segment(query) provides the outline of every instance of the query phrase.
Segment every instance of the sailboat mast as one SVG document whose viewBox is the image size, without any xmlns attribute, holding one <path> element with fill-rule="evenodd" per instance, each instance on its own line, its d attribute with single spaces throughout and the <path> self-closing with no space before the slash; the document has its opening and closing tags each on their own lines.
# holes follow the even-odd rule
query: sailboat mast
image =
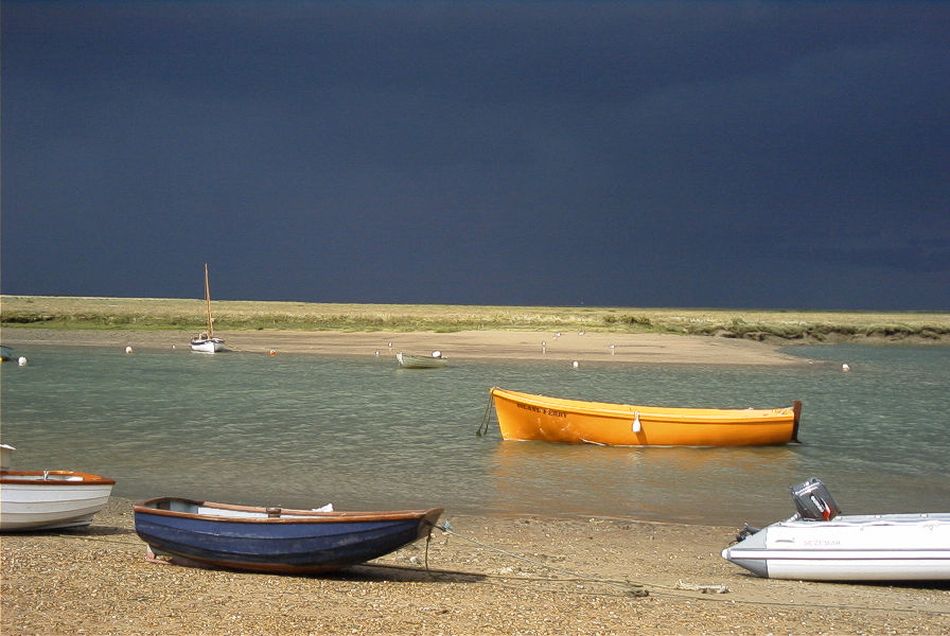
<svg viewBox="0 0 950 636">
<path fill-rule="evenodd" d="M 208 264 L 204 263 L 204 275 L 205 297 L 207 308 L 208 332 L 210 338 L 214 337 L 211 305 L 210 288 L 209 281 Z"/>
</svg>

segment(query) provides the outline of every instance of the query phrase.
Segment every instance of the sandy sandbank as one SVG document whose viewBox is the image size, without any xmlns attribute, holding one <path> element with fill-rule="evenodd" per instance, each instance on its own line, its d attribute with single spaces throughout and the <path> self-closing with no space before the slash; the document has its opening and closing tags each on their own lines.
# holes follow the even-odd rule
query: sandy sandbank
<svg viewBox="0 0 950 636">
<path fill-rule="evenodd" d="M 803 364 L 802 358 L 785 354 L 773 345 L 753 341 L 703 336 L 682 336 L 663 334 L 614 334 L 582 332 L 466 331 L 446 333 L 417 332 L 405 333 L 375 332 L 282 331 L 222 332 L 228 348 L 237 351 L 258 353 L 372 356 L 391 356 L 400 351 L 423 353 L 439 350 L 449 359 L 464 360 L 493 359 L 570 361 L 608 363 L 612 362 L 722 365 L 776 365 Z M 25 352 L 32 345 L 94 346 L 141 349 L 187 349 L 191 334 L 177 331 L 101 331 L 4 328 L 3 342 Z"/>
</svg>

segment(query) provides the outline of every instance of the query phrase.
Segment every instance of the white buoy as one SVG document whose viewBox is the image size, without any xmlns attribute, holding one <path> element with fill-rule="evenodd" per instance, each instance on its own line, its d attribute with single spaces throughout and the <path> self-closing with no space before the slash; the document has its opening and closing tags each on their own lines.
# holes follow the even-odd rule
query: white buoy
<svg viewBox="0 0 950 636">
<path fill-rule="evenodd" d="M 125 351 L 126 354 L 130 354 L 133 353 L 133 348 L 130 346 L 126 346 Z"/>
<path fill-rule="evenodd" d="M 575 369 L 579 368 L 579 362 L 575 360 L 575 361 L 572 362 L 572 367 Z"/>
<path fill-rule="evenodd" d="M 23 367 L 27 366 L 28 362 L 27 358 L 24 356 L 20 356 L 18 359 L 18 366 Z"/>
<path fill-rule="evenodd" d="M 847 363 L 843 363 L 841 368 L 843 372 L 848 372 L 850 371 L 850 367 Z"/>
</svg>

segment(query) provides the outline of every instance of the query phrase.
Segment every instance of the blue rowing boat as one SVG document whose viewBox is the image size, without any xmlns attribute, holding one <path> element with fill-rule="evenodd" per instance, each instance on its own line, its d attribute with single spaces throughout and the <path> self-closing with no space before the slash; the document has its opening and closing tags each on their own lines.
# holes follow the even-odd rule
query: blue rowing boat
<svg viewBox="0 0 950 636">
<path fill-rule="evenodd" d="M 169 556 L 172 562 L 216 568 L 267 573 L 303 574 L 334 571 L 385 555 L 428 535 L 443 512 L 441 508 L 382 512 L 332 512 L 237 505 L 170 497 L 159 497 L 138 502 L 133 505 L 136 532 L 155 556 Z"/>
</svg>

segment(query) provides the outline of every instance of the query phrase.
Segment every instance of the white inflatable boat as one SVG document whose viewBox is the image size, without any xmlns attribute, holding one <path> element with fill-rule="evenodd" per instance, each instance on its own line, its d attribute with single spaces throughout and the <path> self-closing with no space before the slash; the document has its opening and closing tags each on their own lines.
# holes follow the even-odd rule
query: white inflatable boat
<svg viewBox="0 0 950 636">
<path fill-rule="evenodd" d="M 739 534 L 739 542 L 723 550 L 722 557 L 760 577 L 784 579 L 841 581 L 904 580 L 950 580 L 950 513 L 922 513 L 867 515 L 838 515 L 837 506 L 819 481 L 814 479 L 792 489 L 799 512 L 790 519 L 772 524 L 760 530 L 748 529 Z"/>
</svg>

